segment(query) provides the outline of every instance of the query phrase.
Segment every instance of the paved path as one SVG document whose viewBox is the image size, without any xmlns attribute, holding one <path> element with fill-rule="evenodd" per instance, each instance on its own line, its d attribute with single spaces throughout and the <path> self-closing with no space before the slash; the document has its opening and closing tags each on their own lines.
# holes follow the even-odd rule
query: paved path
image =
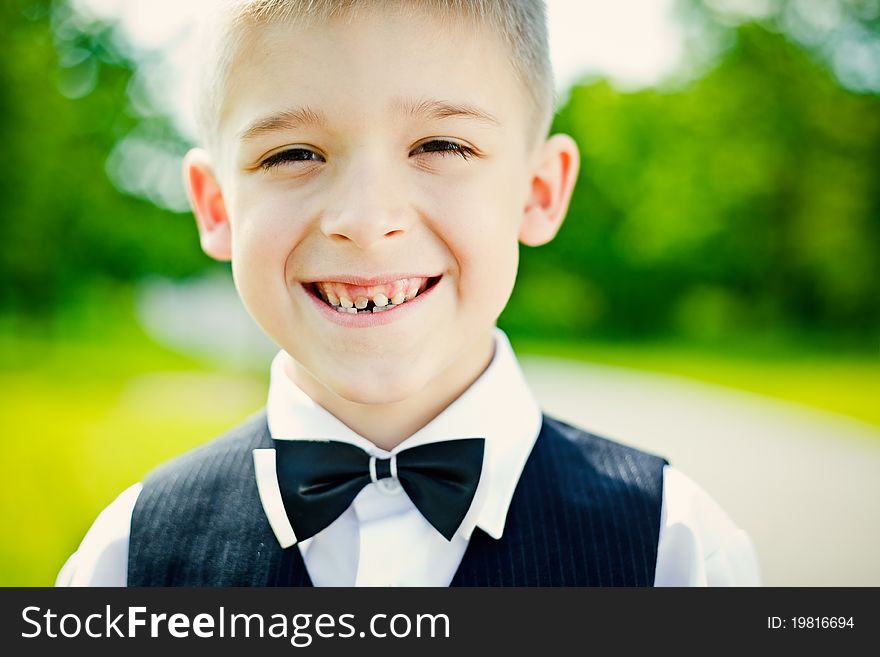
<svg viewBox="0 0 880 657">
<path fill-rule="evenodd" d="M 625 369 L 555 360 L 522 358 L 524 370 L 544 408 L 561 419 L 628 444 L 660 454 L 705 488 L 755 540 L 765 585 L 880 586 L 880 428 L 847 417 L 682 378 Z"/>
</svg>

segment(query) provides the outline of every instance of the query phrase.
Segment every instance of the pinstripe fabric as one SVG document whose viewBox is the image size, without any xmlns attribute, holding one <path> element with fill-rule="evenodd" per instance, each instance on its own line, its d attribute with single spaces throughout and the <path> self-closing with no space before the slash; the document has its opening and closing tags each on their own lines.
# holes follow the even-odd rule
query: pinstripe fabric
<svg viewBox="0 0 880 657">
<path fill-rule="evenodd" d="M 273 584 L 289 586 L 311 586 L 299 548 L 281 550 L 262 510 L 256 488 L 252 452 L 256 447 L 272 447 L 264 411 L 254 416 L 225 435 L 158 468 L 146 478 L 133 512 L 129 545 L 128 586 L 263 586 Z"/>
<path fill-rule="evenodd" d="M 503 536 L 498 541 L 476 528 L 451 586 L 649 586 L 653 584 L 659 534 L 663 459 L 584 432 L 545 416 L 541 432 L 527 461 L 509 509 Z M 311 586 L 299 548 L 280 549 L 263 512 L 254 481 L 252 449 L 272 446 L 263 412 L 224 436 L 157 469 L 145 481 L 133 513 L 130 541 L 128 583 L 132 586 Z"/>
<path fill-rule="evenodd" d="M 474 533 L 451 586 L 653 586 L 659 536 L 663 459 L 584 432 L 546 416 L 541 431 L 524 469 L 509 509 L 503 536 L 497 541 L 478 529 Z"/>
</svg>

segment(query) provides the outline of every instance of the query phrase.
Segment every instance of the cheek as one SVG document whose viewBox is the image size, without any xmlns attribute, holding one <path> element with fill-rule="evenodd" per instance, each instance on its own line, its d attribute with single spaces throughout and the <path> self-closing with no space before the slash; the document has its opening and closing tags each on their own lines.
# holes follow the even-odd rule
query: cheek
<svg viewBox="0 0 880 657">
<path fill-rule="evenodd" d="M 234 211 L 232 223 L 232 270 L 234 281 L 243 301 L 258 321 L 265 322 L 266 309 L 278 308 L 280 294 L 286 293 L 287 281 L 287 263 L 290 253 L 302 239 L 302 226 L 291 213 L 290 205 L 269 197 L 251 202 L 245 198 Z"/>
<path fill-rule="evenodd" d="M 273 270 L 280 276 L 279 263 L 283 264 L 289 253 L 302 238 L 303 222 L 299 220 L 295 212 L 290 210 L 298 205 L 288 202 L 280 195 L 261 194 L 256 198 L 243 198 L 232 213 L 233 264 L 237 260 L 258 272 L 266 273 Z"/>
<path fill-rule="evenodd" d="M 495 321 L 506 305 L 512 293 L 517 273 L 519 253 L 515 238 L 489 248 L 490 255 L 479 269 L 478 274 L 481 278 L 479 285 L 482 293 L 479 301 L 484 307 L 485 312 Z"/>
<path fill-rule="evenodd" d="M 453 235 L 455 256 L 460 268 L 459 292 L 464 301 L 479 307 L 480 314 L 491 315 L 494 320 L 506 304 L 512 290 L 518 265 L 518 227 L 515 210 L 508 204 L 498 204 L 498 199 L 504 196 L 487 197 L 483 192 L 478 201 L 468 204 L 467 210 L 462 209 L 454 223 L 455 228 Z"/>
</svg>

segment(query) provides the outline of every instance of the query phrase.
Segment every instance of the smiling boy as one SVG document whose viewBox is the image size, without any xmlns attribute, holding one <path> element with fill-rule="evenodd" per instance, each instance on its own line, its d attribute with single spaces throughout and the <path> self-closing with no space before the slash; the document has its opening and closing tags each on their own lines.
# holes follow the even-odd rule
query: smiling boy
<svg viewBox="0 0 880 657">
<path fill-rule="evenodd" d="M 124 493 L 102 513 L 57 580 L 70 585 L 629 585 L 756 584 L 759 576 L 750 540 L 699 487 L 659 458 L 579 431 L 540 414 L 508 343 L 495 324 L 514 287 L 520 243 L 535 247 L 552 239 L 562 223 L 578 170 L 578 149 L 567 135 L 546 136 L 554 105 L 542 3 L 534 0 L 371 2 L 240 0 L 218 15 L 207 57 L 199 111 L 203 147 L 186 155 L 185 174 L 204 252 L 231 263 L 236 287 L 248 311 L 281 349 L 273 363 L 267 411 L 208 445 L 167 464 Z"/>
</svg>

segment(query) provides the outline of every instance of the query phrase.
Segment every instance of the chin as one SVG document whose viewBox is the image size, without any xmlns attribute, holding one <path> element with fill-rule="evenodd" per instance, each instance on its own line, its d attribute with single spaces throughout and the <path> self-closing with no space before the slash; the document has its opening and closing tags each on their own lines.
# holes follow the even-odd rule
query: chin
<svg viewBox="0 0 880 657">
<path fill-rule="evenodd" d="M 368 405 L 383 405 L 397 403 L 411 398 L 424 387 L 424 382 L 411 371 L 405 372 L 390 372 L 386 370 L 381 370 L 367 375 L 363 373 L 334 380 L 332 384 L 327 386 L 333 393 L 349 402 Z"/>
</svg>

